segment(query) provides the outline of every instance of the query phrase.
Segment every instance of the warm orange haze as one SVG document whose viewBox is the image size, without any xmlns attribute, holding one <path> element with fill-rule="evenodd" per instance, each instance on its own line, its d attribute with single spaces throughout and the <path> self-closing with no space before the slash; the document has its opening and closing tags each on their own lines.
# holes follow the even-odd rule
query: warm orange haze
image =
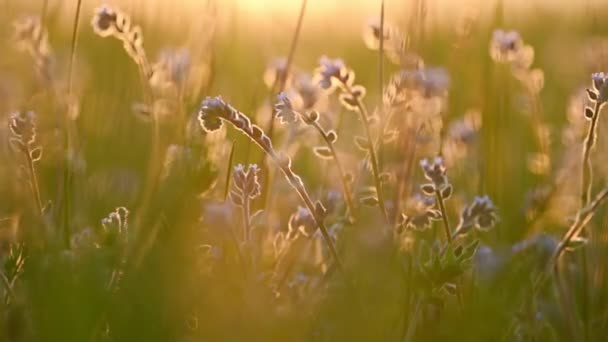
<svg viewBox="0 0 608 342">
<path fill-rule="evenodd" d="M 608 23 L 607 1 L 495 0 L 183 0 L 54 0 L 24 1 L 8 0 L 0 2 L 0 212 L 0 341 L 396 341 L 604 341 L 608 325 L 608 138 Z"/>
</svg>

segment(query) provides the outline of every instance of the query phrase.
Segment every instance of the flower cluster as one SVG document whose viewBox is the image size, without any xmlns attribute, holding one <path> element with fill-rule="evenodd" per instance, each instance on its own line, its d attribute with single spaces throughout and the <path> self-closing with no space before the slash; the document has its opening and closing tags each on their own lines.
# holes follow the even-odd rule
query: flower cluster
<svg viewBox="0 0 608 342">
<path fill-rule="evenodd" d="M 597 73 L 593 73 L 591 77 L 592 79 L 592 89 L 587 89 L 588 97 L 592 102 L 596 102 L 600 105 L 605 104 L 608 100 L 608 74 L 603 72 L 599 72 Z M 586 110 L 586 117 L 590 119 L 593 117 L 588 115 Z"/>
<path fill-rule="evenodd" d="M 123 46 L 126 51 L 139 67 L 147 79 L 151 76 L 151 72 L 150 68 L 143 45 L 143 38 L 140 26 L 132 26 L 130 19 L 126 14 L 107 5 L 103 5 L 95 10 L 95 14 L 92 19 L 91 24 L 95 33 L 102 37 L 114 37 L 123 42 Z"/>
<path fill-rule="evenodd" d="M 128 221 L 129 211 L 124 207 L 118 207 L 105 218 L 101 221 L 104 234 L 104 243 L 107 245 L 111 245 L 117 242 L 121 243 L 125 243 L 127 241 L 129 232 L 128 231 Z"/>
<path fill-rule="evenodd" d="M 189 74 L 191 67 L 191 57 L 189 51 L 185 49 L 165 49 L 160 53 L 156 62 L 152 65 L 150 79 L 149 81 L 152 88 L 161 93 L 176 96 L 183 87 L 188 79 Z"/>
<path fill-rule="evenodd" d="M 298 231 L 305 236 L 310 237 L 316 232 L 317 228 L 314 218 L 310 211 L 304 207 L 299 206 L 295 213 L 292 214 L 289 220 L 288 225 L 289 229 L 288 233 L 288 237 L 294 236 Z"/>
<path fill-rule="evenodd" d="M 10 140 L 12 146 L 18 148 L 18 150 L 30 150 L 36 141 L 36 114 L 30 111 L 26 113 L 19 112 L 11 113 L 9 121 L 9 128 L 12 136 Z"/>
<path fill-rule="evenodd" d="M 274 107 L 276 111 L 276 116 L 282 124 L 290 124 L 295 123 L 298 119 L 299 114 L 294 109 L 290 99 L 285 92 L 281 92 L 277 97 L 277 102 Z"/>
<path fill-rule="evenodd" d="M 423 67 L 423 60 L 416 54 L 408 49 L 408 37 L 401 32 L 394 24 L 385 21 L 381 29 L 380 18 L 373 18 L 364 26 L 363 33 L 363 40 L 366 46 L 372 50 L 378 50 L 380 47 L 380 42 L 383 38 L 383 51 L 386 56 L 391 62 L 404 68 L 413 68 L 415 69 Z"/>
<path fill-rule="evenodd" d="M 47 80 L 50 76 L 50 65 L 52 53 L 48 38 L 48 33 L 42 25 L 39 17 L 31 16 L 26 16 L 16 20 L 13 24 L 13 41 L 15 42 L 17 49 L 29 54 L 33 59 L 37 69 Z"/>
<path fill-rule="evenodd" d="M 442 157 L 436 157 L 432 162 L 427 159 L 423 159 L 420 163 L 424 173 L 425 178 L 431 182 L 421 185 L 421 190 L 428 195 L 433 195 L 439 192 L 442 196 L 445 199 L 449 198 L 452 192 L 452 185 L 449 183 L 446 172 L 446 168 Z"/>
<path fill-rule="evenodd" d="M 240 164 L 235 166 L 233 174 L 233 182 L 235 189 L 230 193 L 231 199 L 236 205 L 242 206 L 245 200 L 253 199 L 259 196 L 261 192 L 261 187 L 258 178 L 259 167 L 255 164 L 250 164 L 246 169 L 244 165 Z"/>
<path fill-rule="evenodd" d="M 518 32 L 514 31 L 504 31 L 499 29 L 494 32 L 490 45 L 490 56 L 496 63 L 505 64 L 510 64 L 514 76 L 520 80 L 532 94 L 538 94 L 544 86 L 544 75 L 543 71 L 537 68 L 531 69 L 535 54 L 532 46 L 526 45 Z"/>
<path fill-rule="evenodd" d="M 435 202 L 433 198 L 424 196 L 419 194 L 417 194 L 408 201 L 408 208 L 409 212 L 402 214 L 398 223 L 398 227 L 401 229 L 410 228 L 421 231 L 429 228 L 433 221 L 441 220 L 442 216 L 441 212 L 434 208 Z"/>
<path fill-rule="evenodd" d="M 460 222 L 456 230 L 455 235 L 465 234 L 473 228 L 476 228 L 482 231 L 486 231 L 493 227 L 498 220 L 497 209 L 489 197 L 487 195 L 482 197 L 475 197 L 473 202 L 465 207 L 461 213 Z"/>
</svg>

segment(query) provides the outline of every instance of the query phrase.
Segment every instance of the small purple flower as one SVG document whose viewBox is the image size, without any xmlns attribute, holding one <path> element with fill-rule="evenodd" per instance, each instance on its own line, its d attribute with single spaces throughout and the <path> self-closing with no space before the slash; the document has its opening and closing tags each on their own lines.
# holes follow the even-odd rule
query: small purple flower
<svg viewBox="0 0 608 342">
<path fill-rule="evenodd" d="M 111 35 L 115 32 L 115 28 L 117 19 L 117 13 L 112 8 L 107 5 L 103 5 L 95 10 L 95 14 L 93 18 L 91 23 L 95 32 L 102 37 L 107 37 Z"/>
<path fill-rule="evenodd" d="M 448 184 L 446 172 L 446 168 L 443 161 L 443 158 L 437 157 L 431 162 L 427 159 L 421 160 L 420 164 L 424 172 L 424 175 L 427 180 L 431 181 L 435 189 L 442 189 Z"/>
<path fill-rule="evenodd" d="M 592 77 L 593 88 L 597 93 L 598 97 L 597 102 L 604 103 L 608 101 L 608 74 L 603 72 L 599 72 L 597 73 L 593 73 L 591 77 Z"/>
<path fill-rule="evenodd" d="M 281 92 L 277 98 L 277 102 L 274 107 L 276 111 L 276 115 L 279 119 L 282 124 L 291 124 L 296 122 L 298 118 L 298 113 L 294 110 L 291 102 L 285 92 Z"/>
<path fill-rule="evenodd" d="M 231 107 L 223 100 L 221 96 L 215 97 L 208 97 L 202 102 L 200 111 L 199 112 L 198 119 L 203 129 L 208 132 L 214 131 L 222 127 L 222 122 L 220 118 L 227 117 L 231 115 Z"/>
<path fill-rule="evenodd" d="M 351 85 L 354 81 L 353 73 L 349 71 L 342 59 L 330 59 L 324 55 L 320 60 L 320 66 L 316 72 L 319 79 L 319 85 L 324 89 L 329 90 L 333 89 L 336 83 L 347 85 Z"/>
<path fill-rule="evenodd" d="M 495 31 L 494 31 L 490 47 L 490 54 L 493 60 L 501 63 L 514 61 L 517 54 L 523 46 L 523 42 L 518 32 L 514 31 L 505 31 L 500 29 Z"/>
<path fill-rule="evenodd" d="M 498 220 L 497 209 L 489 197 L 487 195 L 482 197 L 475 197 L 474 202 L 465 207 L 461 215 L 460 223 L 458 228 L 456 234 L 464 234 L 474 227 L 482 231 L 486 231 L 493 227 Z"/>
</svg>

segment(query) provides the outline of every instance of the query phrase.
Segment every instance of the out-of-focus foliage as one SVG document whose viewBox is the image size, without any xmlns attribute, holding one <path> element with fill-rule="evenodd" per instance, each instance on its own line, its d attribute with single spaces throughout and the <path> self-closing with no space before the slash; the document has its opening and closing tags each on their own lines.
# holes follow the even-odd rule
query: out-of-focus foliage
<svg viewBox="0 0 608 342">
<path fill-rule="evenodd" d="M 601 341 L 608 326 L 606 210 L 607 123 L 603 111 L 608 95 L 608 24 L 601 20 L 608 6 L 590 1 L 572 10 L 559 4 L 540 5 L 532 11 L 513 8 L 504 0 L 475 7 L 446 5 L 434 0 L 387 1 L 384 13 L 362 13 L 345 0 L 327 25 L 314 8 L 316 1 L 307 1 L 299 24 L 300 2 L 295 0 L 291 16 L 251 14 L 223 1 L 198 1 L 187 20 L 172 20 L 165 0 L 138 7 L 124 0 L 119 6 L 85 2 L 74 25 L 77 1 L 5 2 L 0 23 L 0 142 L 0 341 L 297 341 L 576 340 Z"/>
</svg>

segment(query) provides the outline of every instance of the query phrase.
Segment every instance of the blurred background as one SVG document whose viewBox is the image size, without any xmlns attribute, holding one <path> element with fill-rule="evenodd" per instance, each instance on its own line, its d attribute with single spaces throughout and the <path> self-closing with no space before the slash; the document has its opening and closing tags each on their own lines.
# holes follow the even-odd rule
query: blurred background
<svg viewBox="0 0 608 342">
<path fill-rule="evenodd" d="M 151 64 L 185 56 L 187 71 L 178 97 L 148 106 L 138 67 L 117 39 L 96 34 L 91 23 L 102 1 L 83 0 L 74 51 L 71 55 L 77 0 L 0 0 L 0 120 L 6 121 L 12 112 L 32 110 L 38 113 L 38 142 L 45 150 L 37 169 L 43 201 L 49 204 L 48 217 L 36 220 L 30 192 L 7 141 L 11 134 L 5 124 L 0 127 L 0 218 L 10 218 L 2 235 L 2 259 L 8 266 L 16 261 L 6 256 L 25 240 L 30 247 L 25 272 L 17 278 L 15 299 L 0 307 L 7 340 L 102 341 L 289 340 L 400 340 L 414 308 L 408 277 L 386 236 L 377 234 L 380 219 L 376 208 L 360 207 L 360 220 L 352 227 L 336 218 L 335 229 L 344 228 L 345 264 L 357 274 L 358 294 L 354 295 L 345 280 L 328 271 L 325 256 L 320 277 L 317 264 L 304 263 L 302 274 L 330 280 L 319 294 L 302 285 L 309 279 L 298 273 L 289 278 L 294 293 L 280 298 L 262 284 L 265 276 L 242 281 L 243 271 L 229 233 L 238 230 L 241 212 L 224 200 L 232 165 L 258 163 L 276 177 L 273 184 L 260 177 L 270 199 L 254 201 L 254 209 L 267 209 L 260 219 L 267 235 L 260 248 L 270 254 L 275 233 L 287 231 L 290 218 L 301 202 L 253 143 L 231 128 L 214 135 L 203 133 L 196 119 L 202 99 L 219 94 L 265 129 L 271 127 L 273 73 L 290 51 L 303 2 L 296 0 L 129 0 L 107 2 L 129 16 L 132 24 L 140 26 L 144 49 Z M 499 222 L 493 231 L 477 235 L 485 252 L 477 262 L 480 284 L 466 281 L 464 295 L 471 304 L 462 309 L 453 297 L 432 306 L 421 321 L 419 341 L 458 336 L 462 341 L 494 341 L 503 338 L 533 288 L 532 279 L 578 209 L 581 144 L 588 124 L 583 115 L 591 73 L 608 69 L 608 0 L 503 0 L 385 0 L 385 21 L 406 37 L 408 50 L 420 57 L 425 68 L 445 70 L 447 86 L 432 147 L 387 149 L 382 157 L 388 171 L 412 170 L 406 181 L 411 196 L 424 180 L 418 160 L 443 154 L 455 192 L 446 209 L 455 224 L 464 206 L 476 195 L 489 195 L 499 209 Z M 292 60 L 293 73 L 313 74 L 322 56 L 343 59 L 367 91 L 365 102 L 372 113 L 382 106 L 381 91 L 404 66 L 382 57 L 383 72 L 379 73 L 379 52 L 369 48 L 369 27 L 380 18 L 380 0 L 308 0 Z M 331 204 L 341 191 L 334 166 L 318 160 L 310 148 L 322 143 L 318 135 L 276 126 L 273 137 L 275 147 L 293 158 L 293 163 L 314 198 Z M 100 222 L 121 205 L 129 209 L 137 235 L 125 250 L 94 249 L 85 253 L 75 248 L 80 240 L 65 242 L 65 231 L 85 241 L 82 232 L 102 230 Z M 334 95 L 321 95 L 322 125 L 340 132 L 337 148 L 347 170 L 358 170 L 361 153 L 353 145 L 353 137 L 362 134 L 357 114 L 343 109 Z M 589 272 L 590 285 L 570 274 L 575 289 L 594 288 L 595 321 L 596 340 L 608 326 L 606 303 L 605 232 L 606 210 L 601 211 L 593 227 L 602 245 L 595 245 Z M 496 57 L 490 48 L 498 30 L 517 31 L 527 52 L 524 77 Z M 32 60 L 32 50 L 19 48 L 19 19 L 36 17 L 48 36 L 48 59 L 42 68 Z M 541 324 L 538 341 L 561 336 L 564 322 L 549 288 L 537 309 L 524 318 Z M 608 140 L 601 133 L 594 153 L 595 189 L 608 177 Z M 155 155 L 153 128 L 145 113 L 159 115 L 159 149 Z M 149 181 L 150 165 L 158 165 L 159 183 Z M 104 286 L 116 276 L 121 280 L 114 293 Z M 115 265 L 123 254 L 130 258 L 124 271 Z M 370 312 L 352 310 L 356 299 Z M 64 133 L 73 133 L 67 155 Z M 372 184 L 367 172 L 361 172 L 361 183 Z M 432 242 L 438 234 L 426 232 L 421 237 Z M 64 169 L 72 170 L 67 191 Z M 608 129 L 608 122 L 601 117 L 600 130 Z M 172 155 L 183 148 L 191 153 Z M 555 328 L 545 332 L 546 321 Z M 66 197 L 71 209 L 64 212 Z"/>
</svg>

